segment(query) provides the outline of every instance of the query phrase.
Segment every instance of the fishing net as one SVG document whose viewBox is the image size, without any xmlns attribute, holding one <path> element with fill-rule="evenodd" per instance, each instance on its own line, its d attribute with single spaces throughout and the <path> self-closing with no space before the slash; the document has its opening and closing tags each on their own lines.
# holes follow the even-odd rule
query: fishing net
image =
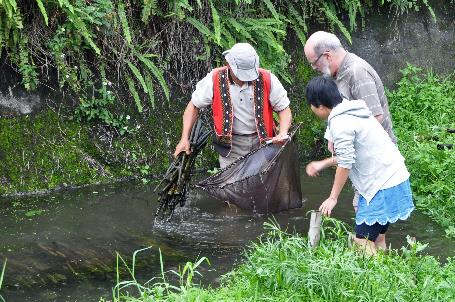
<svg viewBox="0 0 455 302">
<path fill-rule="evenodd" d="M 232 164 L 213 175 L 198 183 L 196 186 L 216 198 L 224 201 L 228 201 L 243 209 L 248 209 L 260 214 L 267 213 L 276 213 L 284 210 L 301 207 L 302 205 L 302 195 L 300 179 L 300 171 L 295 148 L 292 138 L 300 126 L 298 123 L 290 132 L 290 139 L 282 146 L 271 144 L 264 144 L 257 149 L 238 159 Z"/>
<path fill-rule="evenodd" d="M 191 150 L 189 155 L 184 152 L 181 152 L 170 165 L 167 171 L 160 182 L 156 187 L 154 191 L 158 191 L 159 198 L 158 199 L 159 205 L 155 215 L 162 220 L 167 215 L 169 221 L 172 217 L 178 204 L 182 207 L 185 205 L 187 195 L 197 156 L 205 146 L 210 135 L 212 132 L 204 127 L 202 119 L 198 118 L 193 127 L 189 138 Z"/>
</svg>

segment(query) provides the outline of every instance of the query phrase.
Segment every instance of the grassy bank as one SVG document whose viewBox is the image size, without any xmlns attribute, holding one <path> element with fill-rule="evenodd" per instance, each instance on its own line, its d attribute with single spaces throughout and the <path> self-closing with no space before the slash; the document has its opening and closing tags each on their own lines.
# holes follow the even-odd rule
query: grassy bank
<svg viewBox="0 0 455 302">
<path fill-rule="evenodd" d="M 257 242 L 252 244 L 247 251 L 243 262 L 229 274 L 225 275 L 219 288 L 205 288 L 194 283 L 195 271 L 202 261 L 192 264 L 187 263 L 179 273 L 180 284 L 174 285 L 169 284 L 165 273 L 144 285 L 139 284 L 135 279 L 120 281 L 113 291 L 114 301 L 283 301 L 453 301 L 455 297 L 455 259 L 449 259 L 447 263 L 442 265 L 434 257 L 419 255 L 426 246 L 409 240 L 409 246 L 400 250 L 392 250 L 387 253 L 372 257 L 365 256 L 361 251 L 354 251 L 347 247 L 345 227 L 334 220 L 325 220 L 324 225 L 324 232 L 319 246 L 313 250 L 309 248 L 307 238 L 299 235 L 286 233 L 273 224 L 265 224 L 269 232 Z"/>
<path fill-rule="evenodd" d="M 454 237 L 455 233 L 455 150 L 446 148 L 439 150 L 436 144 L 455 144 L 455 135 L 447 132 L 447 128 L 455 129 L 455 75 L 444 77 L 437 76 L 430 72 L 424 72 L 416 67 L 410 66 L 402 71 L 403 77 L 395 90 L 389 93 L 389 98 L 395 131 L 399 140 L 399 148 L 406 159 L 406 163 L 411 175 L 411 182 L 417 207 L 430 216 L 436 221 L 446 228 L 447 235 Z"/>
</svg>

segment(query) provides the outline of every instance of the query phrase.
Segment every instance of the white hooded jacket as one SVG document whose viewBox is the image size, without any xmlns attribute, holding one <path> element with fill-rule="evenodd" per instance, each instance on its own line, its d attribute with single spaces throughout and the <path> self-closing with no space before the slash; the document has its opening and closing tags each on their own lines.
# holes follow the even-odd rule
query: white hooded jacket
<svg viewBox="0 0 455 302">
<path fill-rule="evenodd" d="M 328 118 L 328 129 L 333 142 L 339 168 L 341 167 L 351 170 L 349 176 L 353 184 L 365 199 L 369 203 L 379 190 L 392 187 L 401 183 L 409 178 L 409 174 L 404 163 L 404 159 L 396 146 L 391 140 L 387 133 L 373 116 L 363 100 L 344 100 L 339 104 L 333 108 Z"/>
</svg>

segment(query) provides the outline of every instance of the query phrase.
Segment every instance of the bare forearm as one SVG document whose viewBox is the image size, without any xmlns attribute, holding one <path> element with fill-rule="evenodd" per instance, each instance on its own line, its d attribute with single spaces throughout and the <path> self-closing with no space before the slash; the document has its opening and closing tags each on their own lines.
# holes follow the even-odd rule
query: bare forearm
<svg viewBox="0 0 455 302">
<path fill-rule="evenodd" d="M 378 122 L 382 124 L 382 122 L 384 119 L 384 115 L 382 114 L 378 114 L 380 115 L 376 115 L 375 117 L 378 121 Z"/>
<path fill-rule="evenodd" d="M 332 157 L 327 158 L 323 160 L 321 160 L 322 166 L 323 164 L 323 169 L 325 169 L 336 165 L 337 163 L 336 156 L 332 156 Z"/>
<path fill-rule="evenodd" d="M 283 135 L 287 134 L 289 129 L 291 125 L 292 119 L 292 115 L 291 111 L 289 107 L 286 108 L 278 113 L 279 119 L 279 135 Z"/>
<path fill-rule="evenodd" d="M 190 133 L 199 113 L 199 109 L 198 108 L 194 106 L 192 102 L 189 102 L 184 112 L 183 117 L 183 123 L 182 134 L 181 138 L 184 139 L 189 139 Z"/>
<path fill-rule="evenodd" d="M 330 198 L 338 199 L 338 197 L 346 182 L 349 175 L 350 170 L 342 167 L 337 167 L 336 173 L 330 196 Z"/>
</svg>

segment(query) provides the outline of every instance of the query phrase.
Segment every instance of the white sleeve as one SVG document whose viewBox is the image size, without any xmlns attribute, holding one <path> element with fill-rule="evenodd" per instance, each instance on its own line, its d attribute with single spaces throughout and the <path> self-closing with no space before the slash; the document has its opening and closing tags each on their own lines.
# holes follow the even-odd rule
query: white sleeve
<svg viewBox="0 0 455 302">
<path fill-rule="evenodd" d="M 191 101 L 195 107 L 199 108 L 200 109 L 207 107 L 211 105 L 213 100 L 213 81 L 212 79 L 213 71 L 209 72 L 204 78 L 197 83 L 196 88 L 193 92 L 192 95 Z"/>
<path fill-rule="evenodd" d="M 331 133 L 327 125 L 326 130 L 324 136 L 325 139 L 331 142 L 333 142 L 333 138 Z"/>
<path fill-rule="evenodd" d="M 275 75 L 271 73 L 271 82 L 270 95 L 269 100 L 271 104 L 273 109 L 275 112 L 279 112 L 285 109 L 290 106 L 290 101 L 287 95 L 287 92 L 279 80 Z"/>
<path fill-rule="evenodd" d="M 355 130 L 342 118 L 336 118 L 331 120 L 330 126 L 330 130 L 333 140 L 334 146 L 334 150 L 336 154 L 337 160 L 337 166 L 342 167 L 348 169 L 352 169 L 352 165 L 356 162 L 356 158 L 354 145 L 355 135 Z"/>
</svg>

